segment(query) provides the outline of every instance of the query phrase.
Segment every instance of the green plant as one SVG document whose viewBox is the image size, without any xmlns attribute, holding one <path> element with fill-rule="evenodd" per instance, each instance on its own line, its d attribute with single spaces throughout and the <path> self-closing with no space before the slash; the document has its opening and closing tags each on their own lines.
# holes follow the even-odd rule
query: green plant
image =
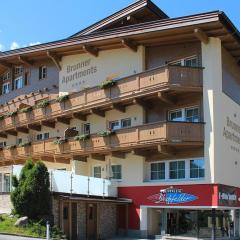
<svg viewBox="0 0 240 240">
<path fill-rule="evenodd" d="M 63 138 L 57 138 L 56 141 L 55 139 L 53 143 L 56 145 L 61 145 L 67 142 L 67 139 Z"/>
<path fill-rule="evenodd" d="M 98 136 L 105 137 L 110 136 L 115 134 L 115 132 L 111 130 L 105 130 L 107 131 L 103 131 L 97 134 L 100 135 Z"/>
<path fill-rule="evenodd" d="M 1 115 L 0 117 L 0 121 L 3 120 L 4 120 L 4 115 Z"/>
<path fill-rule="evenodd" d="M 100 86 L 101 89 L 105 89 L 113 87 L 116 83 L 117 82 L 111 79 L 108 79 L 103 82 L 102 83 Z"/>
<path fill-rule="evenodd" d="M 90 139 L 90 134 L 83 134 L 81 135 L 76 136 L 75 135 L 74 140 L 79 141 L 85 141 L 89 139 Z"/>
<path fill-rule="evenodd" d="M 5 149 L 8 150 L 12 150 L 16 148 L 16 145 L 8 145 L 10 146 L 6 146 Z"/>
<path fill-rule="evenodd" d="M 68 100 L 69 99 L 69 95 L 61 95 L 63 96 L 58 96 L 56 99 L 56 101 L 60 103 Z"/>
<path fill-rule="evenodd" d="M 35 108 L 43 108 L 47 107 L 50 103 L 50 101 L 48 100 L 41 100 L 43 101 L 38 101 L 40 102 L 36 103 Z"/>
<path fill-rule="evenodd" d="M 16 214 L 18 214 L 21 216 L 27 216 L 31 219 L 38 219 L 42 216 L 48 215 L 50 211 L 50 204 L 51 200 L 49 186 L 50 186 L 49 179 L 49 175 L 47 167 L 45 166 L 43 162 L 39 161 L 35 163 L 31 160 L 27 160 L 25 164 L 21 171 L 19 179 L 14 179 L 14 189 L 11 193 L 11 200 Z"/>
<path fill-rule="evenodd" d="M 7 117 L 12 117 L 17 115 L 17 111 L 11 111 L 13 112 L 8 112 L 4 115 Z"/>
<path fill-rule="evenodd" d="M 31 142 L 26 142 L 25 143 L 21 143 L 17 146 L 21 147 L 24 147 L 31 146 Z"/>
<path fill-rule="evenodd" d="M 32 107 L 30 106 L 28 107 L 26 107 L 19 110 L 20 113 L 27 113 L 32 111 Z"/>
</svg>

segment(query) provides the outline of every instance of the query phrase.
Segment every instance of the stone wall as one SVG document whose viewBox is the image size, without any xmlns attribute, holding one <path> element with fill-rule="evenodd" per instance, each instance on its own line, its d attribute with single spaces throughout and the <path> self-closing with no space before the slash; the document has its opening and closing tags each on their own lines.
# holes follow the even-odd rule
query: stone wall
<svg viewBox="0 0 240 240">
<path fill-rule="evenodd" d="M 0 196 L 0 214 L 5 213 L 11 213 L 12 205 L 10 198 L 10 194 L 6 193 L 1 193 Z"/>
<path fill-rule="evenodd" d="M 84 202 L 79 202 L 78 205 L 78 212 L 77 217 L 78 225 L 77 223 L 78 229 L 78 239 L 82 240 L 86 239 L 86 226 L 87 222 L 86 224 L 87 215 L 86 217 L 87 211 L 86 203 Z"/>
</svg>

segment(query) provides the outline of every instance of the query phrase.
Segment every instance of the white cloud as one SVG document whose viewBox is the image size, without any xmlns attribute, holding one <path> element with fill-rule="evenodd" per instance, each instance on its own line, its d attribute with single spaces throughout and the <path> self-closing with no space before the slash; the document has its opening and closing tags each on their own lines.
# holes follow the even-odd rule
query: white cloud
<svg viewBox="0 0 240 240">
<path fill-rule="evenodd" d="M 34 46 L 35 45 L 42 44 L 39 42 L 35 42 L 33 43 L 29 43 L 29 46 Z"/>
<path fill-rule="evenodd" d="M 21 47 L 20 46 L 17 42 L 14 41 L 14 43 L 13 41 L 10 47 L 11 50 L 13 50 Z"/>
<path fill-rule="evenodd" d="M 5 47 L 4 46 L 4 45 L 0 43 L 0 51 L 3 51 Z"/>
</svg>

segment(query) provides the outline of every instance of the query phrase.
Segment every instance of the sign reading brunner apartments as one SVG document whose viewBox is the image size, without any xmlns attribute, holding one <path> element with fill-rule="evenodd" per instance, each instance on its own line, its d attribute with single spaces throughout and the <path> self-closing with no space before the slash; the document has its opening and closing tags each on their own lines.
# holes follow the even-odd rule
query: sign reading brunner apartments
<svg viewBox="0 0 240 240">
<path fill-rule="evenodd" d="M 61 62 L 62 68 L 60 72 L 59 85 L 60 93 L 63 94 L 74 92 L 87 88 L 95 86 L 100 84 L 107 79 L 117 79 L 137 73 L 138 73 L 144 70 L 144 47 L 139 47 L 137 52 L 134 52 L 128 49 L 121 49 L 105 51 L 101 52 L 100 50 L 98 57 L 93 56 L 89 54 L 81 54 L 70 56 L 63 57 Z"/>
</svg>

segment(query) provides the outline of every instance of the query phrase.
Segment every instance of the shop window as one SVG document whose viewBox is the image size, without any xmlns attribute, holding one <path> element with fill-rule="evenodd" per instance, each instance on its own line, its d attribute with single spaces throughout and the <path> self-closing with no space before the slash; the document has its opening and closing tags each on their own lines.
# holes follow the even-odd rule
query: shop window
<svg viewBox="0 0 240 240">
<path fill-rule="evenodd" d="M 184 179 L 185 177 L 185 161 L 173 161 L 175 162 L 170 162 L 169 165 L 169 178 L 172 179 Z"/>
<path fill-rule="evenodd" d="M 194 160 L 190 160 L 190 178 L 203 178 L 205 174 L 204 164 L 204 160 L 202 159 L 198 159 Z"/>
<path fill-rule="evenodd" d="M 118 180 L 122 179 L 122 169 L 121 165 L 113 165 L 111 166 L 112 170 L 112 179 L 114 179 Z"/>
<path fill-rule="evenodd" d="M 161 180 L 165 179 L 165 163 L 163 162 L 159 163 L 152 163 L 151 166 L 151 180 Z"/>
<path fill-rule="evenodd" d="M 95 178 L 101 178 L 101 166 L 95 166 L 93 169 L 93 173 Z"/>
<path fill-rule="evenodd" d="M 90 134 L 90 123 L 87 123 L 83 125 L 83 130 L 84 134 Z"/>
<path fill-rule="evenodd" d="M 10 83 L 4 83 L 2 86 L 2 93 L 5 94 L 9 93 L 10 91 Z"/>
<path fill-rule="evenodd" d="M 23 88 L 23 77 L 22 76 L 15 79 L 15 89 L 19 89 Z"/>
<path fill-rule="evenodd" d="M 121 128 L 124 128 L 131 127 L 131 118 L 126 118 L 128 119 L 122 119 L 121 122 Z"/>
<path fill-rule="evenodd" d="M 39 69 L 39 80 L 42 80 L 47 78 L 47 67 L 45 66 L 40 66 Z"/>
</svg>

